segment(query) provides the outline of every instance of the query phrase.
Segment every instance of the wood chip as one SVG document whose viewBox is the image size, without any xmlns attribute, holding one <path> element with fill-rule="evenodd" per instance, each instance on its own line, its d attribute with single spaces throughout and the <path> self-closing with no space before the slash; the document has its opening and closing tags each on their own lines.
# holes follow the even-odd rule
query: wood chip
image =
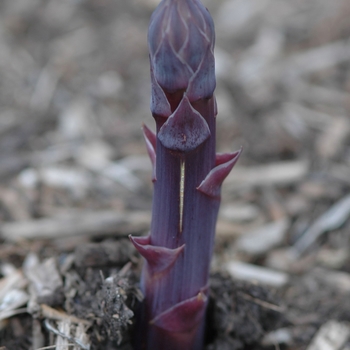
<svg viewBox="0 0 350 350">
<path fill-rule="evenodd" d="M 307 175 L 309 167 L 309 161 L 299 160 L 301 161 L 281 162 L 247 168 L 237 166 L 230 174 L 225 181 L 226 188 L 235 189 L 239 187 L 270 186 L 272 185 L 277 186 L 283 186 L 296 183 L 302 179 Z"/>
<path fill-rule="evenodd" d="M 75 346 L 80 350 L 82 349 L 86 350 L 90 350 L 90 344 L 82 342 L 80 338 L 75 338 L 74 333 L 75 325 L 73 328 L 69 319 L 62 320 L 57 322 L 57 328 L 53 325 L 47 319 L 43 322 L 48 331 L 52 332 L 56 337 L 56 347 L 53 347 L 57 350 L 69 350 L 70 347 Z"/>
<path fill-rule="evenodd" d="M 57 310 L 45 304 L 41 304 L 40 306 L 41 312 L 43 317 L 48 319 L 61 321 L 65 320 L 69 320 L 69 322 L 76 324 L 81 324 L 86 326 L 90 326 L 92 324 L 88 321 L 68 314 L 66 312 Z"/>
<path fill-rule="evenodd" d="M 133 233 L 142 233 L 148 230 L 150 224 L 151 216 L 149 212 L 134 212 L 126 213 L 111 211 L 101 211 L 99 212 L 82 212 L 57 218 L 49 218 L 19 222 L 5 223 L 0 226 L 0 236 L 7 241 L 17 241 L 25 239 L 29 240 L 40 239 L 51 239 L 75 236 L 98 236 L 115 235 L 126 236 Z"/>
<path fill-rule="evenodd" d="M 61 277 L 58 271 L 56 262 L 54 258 L 49 258 L 41 263 L 29 266 L 25 266 L 25 273 L 31 284 L 31 290 L 34 295 L 35 299 L 42 302 L 57 304 L 57 299 L 61 297 L 55 294 L 63 287 L 63 282 Z"/>
<path fill-rule="evenodd" d="M 253 281 L 275 287 L 281 287 L 285 285 L 288 281 L 289 277 L 287 273 L 280 272 L 259 266 L 254 265 L 236 261 L 231 261 L 226 264 L 227 270 L 233 278 L 241 280 L 249 281 Z"/>
<path fill-rule="evenodd" d="M 257 218 L 259 214 L 259 209 L 257 206 L 249 204 L 243 203 L 236 203 L 234 204 L 230 204 L 222 206 L 220 210 L 220 217 L 229 221 L 238 223 L 247 222 L 251 221 Z"/>
<path fill-rule="evenodd" d="M 290 328 L 280 328 L 278 329 L 270 332 L 265 335 L 260 343 L 264 346 L 273 346 L 277 344 L 289 344 L 292 342 L 293 336 Z"/>
<path fill-rule="evenodd" d="M 340 181 L 345 184 L 350 185 L 350 167 L 349 165 L 341 164 L 343 163 L 339 164 L 333 163 L 334 164 L 330 164 L 330 167 L 329 172 L 334 181 Z"/>
<path fill-rule="evenodd" d="M 350 215 L 350 195 L 347 195 L 334 204 L 331 208 L 322 215 L 315 221 L 298 241 L 297 241 L 292 249 L 295 250 L 295 254 L 301 254 L 307 250 L 323 233 L 329 231 L 334 230 L 342 226 L 348 219 Z"/>
<path fill-rule="evenodd" d="M 350 252 L 348 246 L 344 245 L 346 246 L 341 247 L 338 249 L 332 249 L 324 247 L 321 247 L 317 253 L 317 262 L 323 266 L 326 267 L 333 269 L 342 269 L 343 266 L 346 266 L 346 262 L 350 260 Z"/>
<path fill-rule="evenodd" d="M 16 270 L 0 280 L 0 299 L 1 301 L 10 290 L 16 289 L 24 287 L 27 283 L 27 280 L 23 274 L 21 270 Z"/>
<path fill-rule="evenodd" d="M 44 336 L 42 327 L 41 322 L 40 320 L 34 318 L 32 321 L 32 348 L 36 350 L 40 348 L 44 347 L 45 341 L 45 336 Z"/>
<path fill-rule="evenodd" d="M 330 320 L 322 326 L 316 334 L 311 343 L 306 350 L 340 350 L 345 343 L 350 337 L 350 326 L 346 323 L 341 323 L 334 320 Z"/>
<path fill-rule="evenodd" d="M 37 112 L 41 112 L 41 113 L 45 112 L 48 108 L 54 95 L 56 88 L 60 78 L 61 72 L 54 66 L 50 63 L 45 67 L 44 67 L 39 75 L 37 83 L 30 101 L 30 107 Z"/>
<path fill-rule="evenodd" d="M 289 220 L 285 218 L 268 224 L 246 233 L 239 237 L 236 243 L 236 247 L 241 251 L 245 252 L 249 254 L 262 254 L 268 252 L 272 248 L 279 245 L 283 242 L 289 226 Z"/>
<path fill-rule="evenodd" d="M 312 271 L 312 274 L 322 281 L 327 284 L 335 290 L 338 290 L 344 293 L 350 293 L 350 274 L 345 272 L 337 271 L 336 271 L 329 269 L 318 267 Z"/>
<path fill-rule="evenodd" d="M 27 201 L 23 201 L 21 198 L 21 193 L 12 188 L 0 187 L 0 205 L 4 207 L 7 211 L 11 219 L 15 221 L 26 220 L 30 219 L 31 215 L 31 209 Z"/>
<path fill-rule="evenodd" d="M 0 280 L 0 321 L 6 319 L 15 315 L 21 313 L 27 312 L 26 308 L 22 309 L 17 309 L 24 305 L 28 302 L 29 298 L 28 293 L 23 288 L 28 284 L 27 280 L 23 274 L 20 270 L 15 270 L 5 277 Z"/>
<path fill-rule="evenodd" d="M 225 220 L 220 219 L 217 221 L 216 228 L 216 236 L 222 238 L 233 238 L 239 236 L 245 232 L 246 228 L 244 225 L 230 222 Z"/>
<path fill-rule="evenodd" d="M 87 347 L 89 347 L 89 338 L 87 334 L 86 333 L 86 327 L 84 327 L 82 323 L 79 323 L 76 328 L 75 337 L 75 338 L 78 342 L 78 344 L 83 344 Z M 75 350 L 79 350 L 82 348 L 78 345 L 77 345 L 72 349 Z"/>
<path fill-rule="evenodd" d="M 294 55 L 289 58 L 286 63 L 287 63 L 288 70 L 302 75 L 304 74 L 308 74 L 330 68 L 335 66 L 350 59 L 350 49 L 349 45 L 348 40 L 341 40 L 336 42 L 331 42 L 330 44 L 319 47 L 313 48 Z"/>
<path fill-rule="evenodd" d="M 350 132 L 350 123 L 348 117 L 334 117 L 332 121 L 319 136 L 316 141 L 316 148 L 319 155 L 325 158 L 329 159 L 333 157 L 338 154 L 343 144 Z"/>
<path fill-rule="evenodd" d="M 70 344 L 69 340 L 71 331 L 71 324 L 69 320 L 63 320 L 57 322 L 58 330 L 59 334 L 57 334 L 56 343 L 56 350 L 69 350 Z"/>
</svg>

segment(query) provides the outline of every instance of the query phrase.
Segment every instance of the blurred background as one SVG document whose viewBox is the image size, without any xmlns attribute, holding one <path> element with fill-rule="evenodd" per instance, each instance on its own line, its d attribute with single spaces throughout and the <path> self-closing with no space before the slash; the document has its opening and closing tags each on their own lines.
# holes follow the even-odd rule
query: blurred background
<svg viewBox="0 0 350 350">
<path fill-rule="evenodd" d="M 146 233 L 149 225 L 152 195 L 151 168 L 141 131 L 142 122 L 154 129 L 154 123 L 149 110 L 150 86 L 147 41 L 147 29 L 150 16 L 157 4 L 157 0 L 1 0 L 0 5 L 0 221 L 0 261 L 6 262 L 14 255 L 24 258 L 29 251 L 39 251 L 48 256 L 54 252 L 69 250 L 97 235 Z M 314 292 L 321 283 L 340 290 L 333 278 L 339 278 L 342 294 L 350 292 L 350 1 L 346 0 L 205 0 L 216 24 L 217 118 L 217 147 L 220 152 L 234 151 L 243 146 L 244 150 L 240 160 L 224 184 L 213 270 L 225 268 L 234 276 L 244 276 L 244 268 L 237 261 L 259 265 L 267 270 L 280 271 L 283 287 L 296 275 L 315 279 Z M 47 250 L 47 242 L 41 239 L 51 239 L 54 247 Z M 333 276 L 330 284 L 325 276 Z M 300 310 L 311 304 L 304 302 Z"/>
<path fill-rule="evenodd" d="M 77 0 L 51 1 L 3 0 L 0 5 L 0 217 L 3 222 L 30 220 L 54 215 L 75 209 L 86 210 L 149 211 L 152 193 L 150 166 L 141 131 L 142 122 L 155 128 L 149 109 L 150 91 L 147 34 L 149 18 L 158 0 Z M 346 0 L 325 1 L 321 0 L 239 0 L 207 1 L 205 3 L 215 20 L 217 37 L 216 47 L 218 118 L 218 151 L 225 152 L 244 147 L 244 152 L 237 166 L 225 183 L 222 218 L 235 225 L 230 230 L 245 232 L 244 224 L 258 226 L 281 217 L 292 219 L 288 228 L 290 241 L 296 240 L 314 220 L 330 206 L 348 193 L 350 182 L 350 40 L 350 3 Z"/>
</svg>

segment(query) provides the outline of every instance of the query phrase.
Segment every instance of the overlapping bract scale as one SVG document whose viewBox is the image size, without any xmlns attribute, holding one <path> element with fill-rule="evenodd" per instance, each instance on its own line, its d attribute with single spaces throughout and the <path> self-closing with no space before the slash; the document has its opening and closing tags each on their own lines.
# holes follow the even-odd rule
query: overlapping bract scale
<svg viewBox="0 0 350 350">
<path fill-rule="evenodd" d="M 163 145 L 167 148 L 175 151 L 186 152 L 192 151 L 201 145 L 210 135 L 210 131 L 207 123 L 200 113 L 195 110 L 191 105 L 186 95 L 185 94 L 178 107 L 172 115 L 168 118 L 166 122 L 161 128 L 158 133 L 158 138 Z"/>
<path fill-rule="evenodd" d="M 135 237 L 129 236 L 131 241 L 140 254 L 144 257 L 147 262 L 149 271 L 152 276 L 162 273 L 171 268 L 180 254 L 181 254 L 184 249 L 185 245 L 183 245 L 177 248 L 173 249 L 162 247 L 152 245 L 150 241 L 150 236 L 142 237 Z"/>
</svg>

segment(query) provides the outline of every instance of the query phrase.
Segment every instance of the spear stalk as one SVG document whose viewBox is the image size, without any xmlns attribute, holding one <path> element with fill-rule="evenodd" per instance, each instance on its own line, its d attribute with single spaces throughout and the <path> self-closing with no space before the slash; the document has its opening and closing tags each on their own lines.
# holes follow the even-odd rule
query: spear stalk
<svg viewBox="0 0 350 350">
<path fill-rule="evenodd" d="M 213 21 L 208 11 L 199 0 L 162 0 L 151 17 L 148 36 L 152 86 L 151 111 L 156 123 L 156 134 L 144 125 L 143 130 L 149 155 L 152 161 L 154 189 L 151 230 L 148 237 L 130 237 L 136 248 L 145 259 L 141 280 L 141 287 L 145 297 L 139 316 L 135 340 L 135 350 L 203 350 L 206 308 L 208 303 L 208 286 L 210 262 L 213 250 L 216 223 L 220 200 L 221 185 L 238 159 L 240 152 L 215 155 L 215 122 L 217 111 L 214 93 L 216 82 L 215 78 L 214 49 L 215 36 Z"/>
</svg>

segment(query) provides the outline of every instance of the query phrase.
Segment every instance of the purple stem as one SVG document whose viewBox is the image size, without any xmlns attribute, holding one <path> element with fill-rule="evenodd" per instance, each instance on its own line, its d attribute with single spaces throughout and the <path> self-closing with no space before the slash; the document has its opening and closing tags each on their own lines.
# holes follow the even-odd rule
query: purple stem
<svg viewBox="0 0 350 350">
<path fill-rule="evenodd" d="M 136 335 L 135 349 L 202 350 L 205 327 L 205 315 L 208 298 L 208 285 L 210 262 L 214 244 L 215 228 L 220 201 L 221 184 L 238 159 L 240 152 L 215 156 L 215 131 L 216 103 L 213 94 L 215 87 L 214 58 L 213 54 L 214 42 L 214 27 L 209 13 L 198 0 L 163 0 L 152 16 L 149 33 L 152 87 L 151 110 L 156 122 L 157 131 L 154 135 L 148 128 L 144 127 L 147 149 L 153 165 L 154 196 L 153 201 L 151 231 L 148 237 L 130 238 L 145 260 L 141 282 L 141 286 L 145 296 Z"/>
</svg>

